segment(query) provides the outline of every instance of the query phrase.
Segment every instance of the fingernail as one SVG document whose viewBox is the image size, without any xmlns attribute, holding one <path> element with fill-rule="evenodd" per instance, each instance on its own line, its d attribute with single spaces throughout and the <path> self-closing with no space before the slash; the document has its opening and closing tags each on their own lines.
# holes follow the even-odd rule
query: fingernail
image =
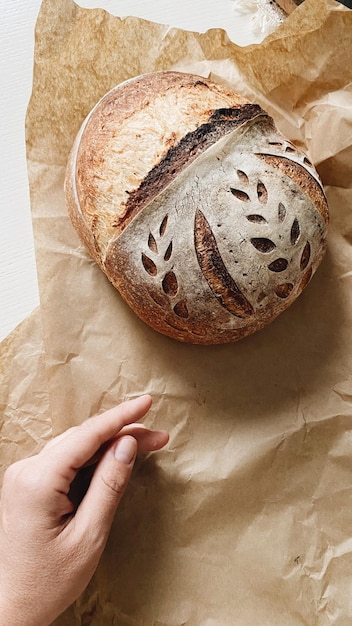
<svg viewBox="0 0 352 626">
<path fill-rule="evenodd" d="M 128 465 L 132 462 L 136 454 L 136 441 L 133 437 L 129 436 L 125 436 L 118 440 L 117 444 L 116 444 L 114 453 L 115 457 L 118 461 Z"/>
</svg>

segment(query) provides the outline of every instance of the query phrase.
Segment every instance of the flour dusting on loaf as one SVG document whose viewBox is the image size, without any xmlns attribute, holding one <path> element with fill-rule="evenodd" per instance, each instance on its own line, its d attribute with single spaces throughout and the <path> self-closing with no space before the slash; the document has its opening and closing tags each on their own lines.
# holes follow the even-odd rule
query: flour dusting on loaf
<svg viewBox="0 0 352 626">
<path fill-rule="evenodd" d="M 143 75 L 120 84 L 103 97 L 83 123 L 70 155 L 65 182 L 66 203 L 73 225 L 92 256 L 136 314 L 152 328 L 177 340 L 203 344 L 225 343 L 238 340 L 258 330 L 273 320 L 297 298 L 314 274 L 325 253 L 328 209 L 321 182 L 316 171 L 305 155 L 284 138 L 265 111 L 233 92 L 202 77 L 171 71 Z"/>
</svg>

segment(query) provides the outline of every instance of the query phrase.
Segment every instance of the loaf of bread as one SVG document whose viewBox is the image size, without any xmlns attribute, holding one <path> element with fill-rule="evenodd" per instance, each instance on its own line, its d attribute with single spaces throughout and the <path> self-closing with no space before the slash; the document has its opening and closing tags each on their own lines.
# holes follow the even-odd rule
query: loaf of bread
<svg viewBox="0 0 352 626">
<path fill-rule="evenodd" d="M 325 251 L 328 207 L 318 174 L 305 155 L 284 138 L 265 111 L 225 87 L 198 76 L 170 71 L 142 75 L 120 84 L 102 98 L 84 121 L 71 152 L 65 182 L 66 203 L 73 225 L 92 256 L 135 313 L 155 330 L 180 341 L 202 344 L 224 343 L 238 340 L 270 323 L 297 298 L 316 271 Z"/>
</svg>

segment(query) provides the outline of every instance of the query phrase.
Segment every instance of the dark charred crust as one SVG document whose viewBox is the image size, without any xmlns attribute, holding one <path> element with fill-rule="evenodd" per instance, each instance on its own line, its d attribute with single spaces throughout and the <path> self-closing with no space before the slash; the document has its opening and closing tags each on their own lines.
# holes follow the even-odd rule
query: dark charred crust
<svg viewBox="0 0 352 626">
<path fill-rule="evenodd" d="M 203 86 L 209 89 L 209 85 L 205 83 L 205 82 L 201 80 L 198 80 L 194 82 L 194 86 Z"/>
<path fill-rule="evenodd" d="M 248 103 L 250 104 L 243 105 L 239 108 L 220 108 L 214 111 L 211 116 L 209 120 L 211 122 L 225 122 L 227 121 L 235 123 L 235 127 L 260 115 L 264 115 L 268 117 L 265 111 L 258 105 Z"/>
<path fill-rule="evenodd" d="M 267 115 L 258 104 L 246 104 L 236 108 L 222 108 L 215 111 L 209 116 L 209 121 L 199 126 L 196 130 L 185 135 L 177 145 L 169 149 L 165 156 L 148 174 L 141 183 L 139 187 L 130 193 L 126 203 L 124 215 L 119 219 L 119 225 L 124 229 L 134 216 L 139 212 L 146 202 L 151 200 L 157 195 L 181 172 L 201 154 L 220 139 L 235 129 L 259 116 L 264 116 L 269 119 Z"/>
</svg>

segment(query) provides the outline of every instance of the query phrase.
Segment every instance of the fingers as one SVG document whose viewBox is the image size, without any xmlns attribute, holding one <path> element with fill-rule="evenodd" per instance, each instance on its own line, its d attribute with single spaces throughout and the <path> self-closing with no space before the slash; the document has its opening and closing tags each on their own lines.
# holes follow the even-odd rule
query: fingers
<svg viewBox="0 0 352 626">
<path fill-rule="evenodd" d="M 81 502 L 88 488 L 95 470 L 95 467 L 103 456 L 111 446 L 117 443 L 121 438 L 125 439 L 127 435 L 136 439 L 137 447 L 137 453 L 145 453 L 158 450 L 165 446 L 169 439 L 169 434 L 164 431 L 151 431 L 141 424 L 133 424 L 123 428 L 115 440 L 109 442 L 100 448 L 98 452 L 80 469 L 75 478 L 71 484 L 69 493 L 67 494 L 69 499 L 74 505 L 76 510 Z"/>
<path fill-rule="evenodd" d="M 130 435 L 136 439 L 138 448 L 138 453 L 145 453 L 158 450 L 165 446 L 169 440 L 169 434 L 165 431 L 154 430 L 154 431 L 147 428 L 141 424 L 132 424 L 125 427 L 119 432 L 118 438 L 125 435 Z"/>
<path fill-rule="evenodd" d="M 44 448 L 39 455 L 43 472 L 46 478 L 46 482 L 52 489 L 64 494 L 69 492 L 70 486 L 78 471 L 82 467 L 109 441 L 116 438 L 124 426 L 127 426 L 143 417 L 150 407 L 153 399 L 147 395 L 123 403 L 104 413 L 88 419 L 79 426 L 70 429 L 65 433 L 54 439 L 52 445 Z"/>
<path fill-rule="evenodd" d="M 118 435 L 116 439 L 117 439 L 126 435 L 130 435 L 136 439 L 137 443 L 138 453 L 146 453 L 159 450 L 167 444 L 169 440 L 169 434 L 165 431 L 153 431 L 147 428 L 142 424 L 133 424 L 123 428 Z M 107 447 L 111 446 L 111 441 L 105 444 L 87 461 L 83 467 L 87 467 L 97 463 L 106 451 Z"/>
<path fill-rule="evenodd" d="M 78 473 L 81 468 L 98 464 L 97 471 L 99 466 L 99 460 L 106 455 L 106 451 L 120 439 L 130 441 L 133 437 L 133 445 L 143 453 L 158 450 L 166 444 L 169 438 L 168 433 L 161 431 L 152 431 L 139 424 L 133 423 L 145 415 L 151 405 L 151 397 L 147 395 L 123 403 L 95 417 L 88 419 L 79 426 L 70 429 L 50 442 L 36 458 L 36 472 L 31 471 L 31 483 L 36 484 L 41 484 L 41 489 L 35 489 L 35 499 L 46 502 L 47 512 L 56 519 L 59 503 L 61 512 L 64 503 L 72 505 L 73 497 L 73 488 L 80 483 Z M 73 501 L 78 504 L 81 500 L 80 491 Z"/>
<path fill-rule="evenodd" d="M 94 537 L 95 542 L 101 542 L 101 550 L 105 545 L 116 509 L 123 495 L 131 474 L 137 452 L 137 441 L 130 435 L 124 435 L 106 451 L 96 468 L 89 487 L 75 515 L 75 528 L 84 535 L 88 532 L 90 537 Z"/>
<path fill-rule="evenodd" d="M 4 480 L 4 490 L 21 492 L 21 500 L 37 517 L 38 524 L 61 532 L 67 525 L 67 515 L 84 520 L 89 531 L 89 511 L 92 511 L 93 523 L 98 526 L 101 517 L 104 530 L 109 528 L 115 511 L 130 476 L 137 451 L 146 452 L 157 450 L 164 446 L 170 437 L 163 431 L 152 431 L 134 422 L 142 417 L 151 406 L 151 396 L 143 396 L 124 403 L 67 431 L 55 439 L 38 454 L 18 462 L 9 469 Z M 82 489 L 82 475 L 81 468 L 86 468 L 89 473 Z M 120 453 L 115 457 L 114 449 Z M 102 505 L 102 512 L 98 509 Z"/>
<path fill-rule="evenodd" d="M 148 394 L 130 401 L 126 401 L 102 414 L 88 419 L 79 426 L 68 430 L 66 433 L 53 440 L 52 445 L 45 447 L 40 454 L 45 464 L 50 470 L 51 477 L 60 475 L 60 491 L 68 490 L 71 483 L 79 468 L 83 467 L 96 453 L 104 444 L 118 435 L 122 428 L 140 419 L 144 416 L 151 406 L 152 400 Z"/>
<path fill-rule="evenodd" d="M 144 424 L 134 423 L 122 428 L 117 436 L 130 435 L 136 439 L 138 447 L 138 453 L 145 453 L 158 450 L 165 446 L 169 440 L 169 434 L 165 431 L 148 429 Z M 70 428 L 48 442 L 42 449 L 40 454 L 42 454 L 65 440 L 72 435 L 77 428 L 80 428 L 80 426 Z M 110 442 L 106 442 L 83 466 L 87 466 L 98 462 L 102 455 L 105 451 Z M 99 416 L 99 419 L 104 418 L 105 412 Z"/>
<path fill-rule="evenodd" d="M 133 424 L 123 428 L 116 439 L 101 447 L 97 453 L 82 467 L 71 484 L 68 496 L 69 500 L 74 504 L 74 508 L 77 509 L 83 498 L 86 493 L 97 465 L 100 460 L 110 447 L 117 443 L 121 438 L 125 439 L 127 435 L 132 437 L 136 440 L 137 446 L 137 453 L 145 453 L 158 450 L 165 446 L 169 439 L 168 433 L 164 431 L 151 431 L 141 424 Z"/>
<path fill-rule="evenodd" d="M 69 428 L 55 437 L 48 441 L 42 449 L 40 453 L 41 454 L 45 453 L 48 449 L 52 448 L 63 441 L 70 437 L 74 434 L 76 430 L 89 424 L 96 421 L 101 421 L 102 418 L 106 421 L 107 418 L 110 418 L 110 414 L 118 409 L 136 401 L 148 398 L 149 403 L 149 407 L 145 410 L 144 414 L 148 411 L 152 403 L 152 398 L 148 395 L 144 395 L 134 400 L 130 400 L 122 403 L 119 405 L 100 414 L 86 420 L 80 425 Z M 138 428 L 144 428 L 144 426 L 138 424 Z M 106 441 L 111 438 L 110 436 Z"/>
</svg>

